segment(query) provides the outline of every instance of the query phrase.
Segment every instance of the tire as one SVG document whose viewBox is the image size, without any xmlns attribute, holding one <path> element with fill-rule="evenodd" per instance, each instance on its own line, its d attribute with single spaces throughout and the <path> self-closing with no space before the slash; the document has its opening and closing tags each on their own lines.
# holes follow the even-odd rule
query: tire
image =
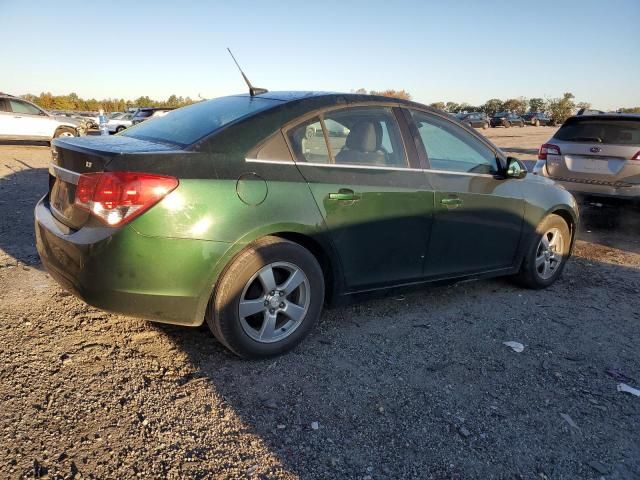
<svg viewBox="0 0 640 480">
<path fill-rule="evenodd" d="M 505 128 L 509 128 L 511 127 L 511 123 L 509 122 L 507 122 L 504 124 Z"/>
<path fill-rule="evenodd" d="M 119 133 L 125 130 L 127 128 L 124 126 L 118 126 L 115 131 L 115 133 Z"/>
<path fill-rule="evenodd" d="M 525 124 L 524 121 L 521 121 L 519 126 L 521 127 L 519 128 L 524 128 Z"/>
<path fill-rule="evenodd" d="M 306 249 L 299 244 L 276 237 L 269 236 L 256 241 L 232 260 L 221 275 L 206 313 L 206 321 L 215 337 L 235 354 L 244 358 L 260 358 L 282 354 L 300 343 L 309 333 L 318 321 L 324 302 L 324 279 L 323 272 L 315 257 Z M 296 287 L 286 293 L 286 283 L 293 279 Z M 241 305 L 245 306 L 246 315 L 241 315 Z"/>
<path fill-rule="evenodd" d="M 484 123 L 482 128 L 485 130 L 489 128 L 489 124 L 485 122 L 486 123 Z"/>
<path fill-rule="evenodd" d="M 66 137 L 77 137 L 78 135 L 77 131 L 74 129 L 70 127 L 66 127 L 62 126 L 64 127 L 59 127 L 55 132 L 53 138 Z"/>
<path fill-rule="evenodd" d="M 540 125 L 540 121 L 537 119 L 536 118 L 534 125 L 537 127 L 541 126 Z"/>
<path fill-rule="evenodd" d="M 572 234 L 566 221 L 561 217 L 555 214 L 550 214 L 537 227 L 535 236 L 525 255 L 520 271 L 514 278 L 517 283 L 527 288 L 534 289 L 544 289 L 553 284 L 561 275 L 566 263 L 572 241 Z M 556 242 L 555 246 L 558 251 L 552 252 L 551 256 L 557 259 L 553 268 L 545 272 L 548 257 L 544 251 L 544 238 L 551 239 L 551 243 Z M 555 232 L 551 238 L 549 236 L 551 232 Z M 554 264 L 550 260 L 549 265 Z"/>
</svg>

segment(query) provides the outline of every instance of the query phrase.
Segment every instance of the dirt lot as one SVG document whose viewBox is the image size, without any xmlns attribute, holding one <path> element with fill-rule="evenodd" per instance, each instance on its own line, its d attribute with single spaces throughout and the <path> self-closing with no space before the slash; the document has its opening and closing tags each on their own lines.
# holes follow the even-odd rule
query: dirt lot
<svg viewBox="0 0 640 480">
<path fill-rule="evenodd" d="M 0 146 L 0 478 L 44 477 L 55 478 L 327 478 L 390 479 L 409 478 L 640 479 L 640 398 L 615 390 L 620 381 L 640 387 L 640 211 L 627 205 L 584 206 L 579 245 L 561 280 L 549 290 L 536 292 L 518 289 L 503 279 L 424 289 L 325 312 L 317 331 L 292 353 L 276 359 L 256 362 L 241 361 L 228 354 L 205 330 L 170 327 L 101 312 L 65 293 L 41 269 L 33 243 L 32 208 L 47 187 L 47 147 Z M 491 140 L 523 160 L 533 159 L 538 146 L 551 136 L 553 128 L 489 129 Z M 518 354 L 502 343 L 514 340 L 526 345 Z"/>
</svg>

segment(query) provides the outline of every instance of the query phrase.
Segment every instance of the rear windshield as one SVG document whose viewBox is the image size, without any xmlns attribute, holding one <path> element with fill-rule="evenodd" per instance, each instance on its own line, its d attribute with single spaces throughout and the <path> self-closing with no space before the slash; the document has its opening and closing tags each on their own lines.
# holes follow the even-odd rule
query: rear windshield
<svg viewBox="0 0 640 480">
<path fill-rule="evenodd" d="M 631 119 L 627 120 L 617 120 L 597 119 L 578 119 L 567 122 L 561 127 L 555 135 L 555 139 L 571 142 L 600 143 L 624 145 L 640 145 L 640 120 Z"/>
<path fill-rule="evenodd" d="M 183 147 L 192 144 L 198 140 L 230 123 L 243 117 L 269 108 L 277 105 L 281 102 L 263 98 L 246 96 L 229 96 L 201 102 L 174 110 L 163 116 L 151 119 L 134 126 L 124 131 L 121 135 L 147 140 L 172 143 Z"/>
<path fill-rule="evenodd" d="M 134 114 L 134 118 L 146 118 L 152 115 L 153 111 L 151 110 L 139 110 Z"/>
</svg>

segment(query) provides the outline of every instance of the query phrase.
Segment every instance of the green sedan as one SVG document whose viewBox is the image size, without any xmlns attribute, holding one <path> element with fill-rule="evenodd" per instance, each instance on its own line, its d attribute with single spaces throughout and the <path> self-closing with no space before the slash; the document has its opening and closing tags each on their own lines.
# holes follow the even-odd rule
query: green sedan
<svg viewBox="0 0 640 480">
<path fill-rule="evenodd" d="M 559 277 L 572 250 L 578 218 L 576 202 L 568 192 L 544 177 L 529 175 L 519 160 L 506 156 L 488 140 L 440 112 L 418 103 L 368 95 L 301 92 L 264 93 L 257 95 L 237 95 L 200 102 L 130 128 L 115 136 L 56 139 L 53 144 L 48 193 L 35 207 L 37 249 L 46 268 L 59 283 L 85 301 L 101 309 L 168 323 L 199 327 L 205 321 L 220 342 L 241 357 L 261 357 L 279 354 L 298 344 L 316 325 L 324 305 L 337 305 L 359 293 L 381 291 L 394 287 L 508 275 L 526 288 L 547 288 Z"/>
</svg>

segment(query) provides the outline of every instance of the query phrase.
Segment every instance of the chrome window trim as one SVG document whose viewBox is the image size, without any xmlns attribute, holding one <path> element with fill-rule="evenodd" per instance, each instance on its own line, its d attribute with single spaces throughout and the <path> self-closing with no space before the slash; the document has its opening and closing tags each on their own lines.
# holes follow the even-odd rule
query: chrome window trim
<svg viewBox="0 0 640 480">
<path fill-rule="evenodd" d="M 62 180 L 62 181 L 76 185 L 79 183 L 80 174 L 64 168 L 54 164 L 50 164 L 49 172 L 54 176 Z"/>
<path fill-rule="evenodd" d="M 431 173 L 450 175 L 456 175 L 482 177 L 495 178 L 495 176 L 491 174 L 482 174 L 470 172 L 465 172 L 431 169 L 419 169 L 407 167 L 405 168 L 363 165 L 343 164 L 317 163 L 315 162 L 299 162 L 272 160 L 266 160 L 245 158 L 245 162 L 250 163 L 259 163 L 304 166 L 310 166 L 330 168 L 340 168 L 363 169 L 375 170 L 396 171 L 402 172 L 405 171 Z"/>
</svg>

